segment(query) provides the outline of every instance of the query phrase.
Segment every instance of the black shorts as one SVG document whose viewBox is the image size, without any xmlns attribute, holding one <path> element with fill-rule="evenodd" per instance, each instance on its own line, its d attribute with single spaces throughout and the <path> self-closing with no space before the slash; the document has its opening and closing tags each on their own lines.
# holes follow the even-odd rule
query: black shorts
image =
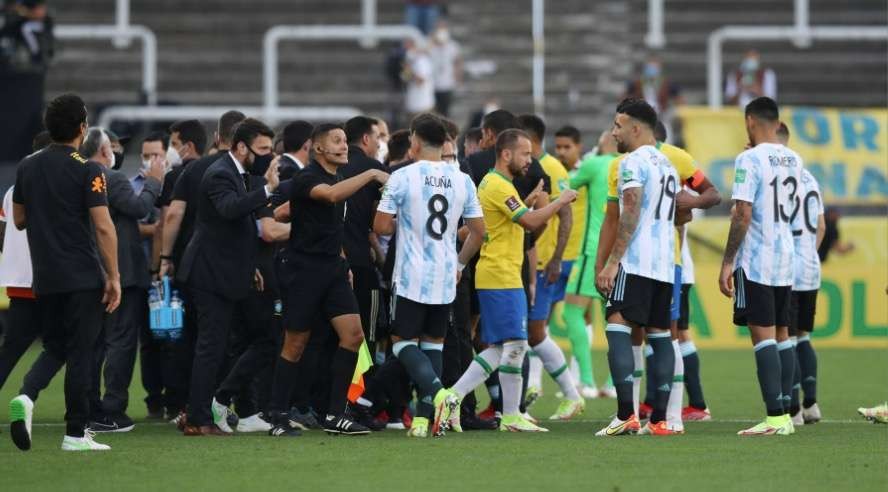
<svg viewBox="0 0 888 492">
<path fill-rule="evenodd" d="M 771 286 L 757 283 L 749 280 L 742 269 L 738 268 L 734 273 L 734 310 L 733 323 L 738 326 L 789 326 L 790 316 L 790 308 L 791 286 Z"/>
<path fill-rule="evenodd" d="M 445 338 L 450 321 L 451 311 L 451 304 L 422 304 L 401 296 L 395 296 L 392 300 L 392 334 L 402 339 L 409 340 L 419 338 L 424 335 L 431 338 Z"/>
<path fill-rule="evenodd" d="M 814 331 L 814 322 L 816 311 L 816 303 L 818 290 L 812 290 L 808 291 L 791 291 L 791 308 L 789 331 L 791 336 L 797 336 L 799 331 L 803 331 L 809 333 Z"/>
<path fill-rule="evenodd" d="M 628 321 L 643 327 L 669 329 L 671 325 L 671 312 L 673 293 L 673 284 L 626 273 L 620 264 L 616 278 L 616 283 L 608 298 L 606 306 L 606 318 L 618 312 Z"/>
<path fill-rule="evenodd" d="M 286 267 L 286 296 L 284 300 L 284 328 L 290 331 L 305 332 L 321 326 L 327 325 L 327 321 L 339 316 L 349 314 L 359 314 L 357 302 L 348 278 L 348 263 L 339 257 L 332 259 L 300 256 L 291 254 Z"/>
<path fill-rule="evenodd" d="M 680 311 L 679 318 L 677 321 L 677 326 L 678 330 L 688 330 L 689 326 L 689 293 L 694 284 L 683 284 L 681 287 L 680 306 L 679 307 Z"/>
</svg>

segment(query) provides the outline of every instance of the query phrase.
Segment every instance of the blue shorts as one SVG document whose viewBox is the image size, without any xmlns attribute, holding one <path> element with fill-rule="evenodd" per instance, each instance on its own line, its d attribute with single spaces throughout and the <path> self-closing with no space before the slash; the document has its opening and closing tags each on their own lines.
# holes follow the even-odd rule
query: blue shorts
<svg viewBox="0 0 888 492">
<path fill-rule="evenodd" d="M 670 321 L 678 321 L 681 317 L 681 313 L 682 269 L 681 265 L 675 265 L 675 277 L 672 285 L 673 289 L 673 293 L 671 306 L 670 317 Z"/>
<path fill-rule="evenodd" d="M 478 289 L 477 292 L 480 306 L 481 318 L 481 338 L 484 343 L 489 344 L 501 343 L 507 340 L 527 340 L 527 300 L 523 287 L 513 289 Z"/>
<path fill-rule="evenodd" d="M 548 320 L 552 305 L 564 299 L 567 285 L 573 264 L 573 261 L 563 261 L 560 277 L 553 283 L 549 284 L 544 271 L 537 271 L 536 276 L 536 290 L 534 303 L 530 310 L 529 317 L 530 321 Z"/>
</svg>

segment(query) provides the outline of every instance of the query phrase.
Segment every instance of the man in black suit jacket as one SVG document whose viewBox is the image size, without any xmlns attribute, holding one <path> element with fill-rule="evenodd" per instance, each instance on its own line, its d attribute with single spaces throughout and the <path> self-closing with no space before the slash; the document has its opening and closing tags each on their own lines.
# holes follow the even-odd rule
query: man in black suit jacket
<svg viewBox="0 0 888 492">
<path fill-rule="evenodd" d="M 238 125 L 233 136 L 231 150 L 208 168 L 201 181 L 196 228 L 183 256 L 177 279 L 188 285 L 194 308 L 197 314 L 198 331 L 189 398 L 189 411 L 184 435 L 226 434 L 232 432 L 225 421 L 226 408 L 213 400 L 217 373 L 223 358 L 236 303 L 246 298 L 256 277 L 255 262 L 257 229 L 253 212 L 267 205 L 269 198 L 279 183 L 277 165 L 271 165 L 273 131 L 262 122 L 248 118 Z M 249 170 L 255 166 L 259 168 L 267 167 L 264 186 L 251 191 Z"/>
<path fill-rule="evenodd" d="M 119 432 L 131 430 L 134 425 L 132 419 L 127 416 L 128 392 L 135 362 L 141 317 L 147 316 L 147 297 L 146 292 L 150 285 L 147 261 L 142 249 L 138 221 L 150 213 L 159 194 L 164 173 L 164 163 L 161 158 L 153 159 L 146 176 L 145 186 L 139 195 L 135 193 L 128 179 L 122 172 L 113 169 L 116 160 L 108 135 L 101 128 L 91 128 L 80 148 L 82 154 L 105 167 L 109 209 L 118 237 L 118 266 L 120 273 L 122 293 L 120 309 L 105 315 L 103 326 L 104 335 L 97 342 L 91 394 L 92 430 L 99 432 Z M 100 375 L 104 363 L 105 398 L 101 399 Z"/>
</svg>

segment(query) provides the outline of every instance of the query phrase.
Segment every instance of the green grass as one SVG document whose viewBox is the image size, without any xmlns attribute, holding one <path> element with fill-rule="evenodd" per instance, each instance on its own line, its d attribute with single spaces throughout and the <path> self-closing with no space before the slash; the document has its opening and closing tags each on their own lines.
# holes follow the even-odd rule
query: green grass
<svg viewBox="0 0 888 492">
<path fill-rule="evenodd" d="M 716 420 L 710 423 L 688 423 L 686 435 L 672 438 L 632 437 L 605 439 L 592 437 L 616 408 L 613 400 L 591 401 L 581 422 L 549 424 L 550 434 L 526 435 L 479 432 L 449 435 L 441 439 L 409 440 L 399 431 L 388 431 L 361 438 L 328 437 L 315 431 L 297 439 L 273 439 L 258 434 L 227 438 L 184 438 L 166 424 L 142 424 L 129 434 L 103 435 L 99 440 L 114 447 L 111 452 L 74 454 L 60 452 L 64 406 L 60 376 L 36 404 L 33 450 L 23 454 L 10 442 L 6 423 L 0 436 L 0 490 L 241 490 L 285 487 L 303 490 L 515 490 L 541 489 L 648 491 L 673 490 L 763 491 L 824 490 L 888 490 L 888 427 L 864 423 L 855 413 L 857 406 L 870 406 L 888 397 L 888 358 L 883 350 L 820 350 L 820 403 L 826 422 L 802 428 L 793 437 L 741 439 L 734 434 L 763 415 L 750 350 L 706 351 L 701 353 L 705 393 Z M 8 404 L 35 352 L 31 350 L 0 393 L 0 422 L 7 422 Z M 555 409 L 554 386 L 547 381 L 547 395 L 532 410 L 537 417 L 546 417 Z M 136 374 L 130 413 L 138 421 L 144 417 L 143 393 Z M 604 355 L 595 354 L 599 379 L 604 373 Z"/>
</svg>

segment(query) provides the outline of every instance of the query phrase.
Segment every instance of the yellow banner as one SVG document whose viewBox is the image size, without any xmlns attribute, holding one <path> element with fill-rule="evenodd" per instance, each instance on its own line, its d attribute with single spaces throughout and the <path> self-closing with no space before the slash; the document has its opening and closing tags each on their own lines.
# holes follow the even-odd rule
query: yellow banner
<svg viewBox="0 0 888 492">
<path fill-rule="evenodd" d="M 806 165 L 818 181 L 827 204 L 865 205 L 883 205 L 888 203 L 888 109 L 851 109 L 796 107 L 781 107 L 781 119 L 790 129 L 789 147 L 799 153 Z M 734 107 L 714 111 L 701 107 L 683 107 L 680 111 L 686 148 L 695 158 L 706 174 L 723 193 L 729 195 L 732 181 L 734 160 L 748 142 L 742 110 Z"/>
</svg>

